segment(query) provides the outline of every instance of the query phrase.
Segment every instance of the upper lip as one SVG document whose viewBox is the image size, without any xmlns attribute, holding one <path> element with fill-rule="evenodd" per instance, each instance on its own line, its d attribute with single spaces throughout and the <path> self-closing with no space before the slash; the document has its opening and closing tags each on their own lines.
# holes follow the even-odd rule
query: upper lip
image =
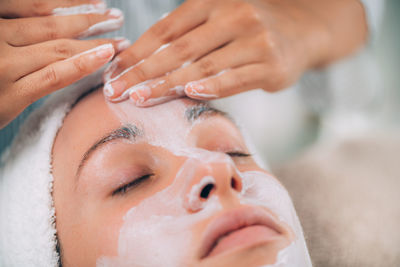
<svg viewBox="0 0 400 267">
<path fill-rule="evenodd" d="M 253 225 L 262 225 L 270 228 L 281 234 L 285 234 L 286 232 L 284 226 L 277 222 L 277 220 L 266 210 L 260 207 L 241 206 L 241 208 L 228 211 L 222 214 L 212 221 L 207 227 L 203 236 L 200 249 L 200 259 L 207 257 L 215 246 L 218 240 L 222 237 L 236 230 Z"/>
</svg>

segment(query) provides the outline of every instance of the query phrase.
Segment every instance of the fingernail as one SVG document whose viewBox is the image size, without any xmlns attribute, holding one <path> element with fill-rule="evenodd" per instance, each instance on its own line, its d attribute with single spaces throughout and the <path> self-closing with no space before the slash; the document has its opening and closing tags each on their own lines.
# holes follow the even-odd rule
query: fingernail
<svg viewBox="0 0 400 267">
<path fill-rule="evenodd" d="M 113 95 L 116 93 L 114 92 L 123 92 L 125 90 L 126 86 L 126 82 L 123 80 L 117 80 L 115 81 L 114 81 L 108 84 L 111 86 L 111 87 Z"/>
<path fill-rule="evenodd" d="M 111 83 L 106 83 L 104 86 L 103 91 L 105 96 L 109 98 L 113 96 L 114 94 L 114 90 L 110 84 Z"/>
<path fill-rule="evenodd" d="M 211 99 L 218 98 L 218 96 L 214 94 L 212 94 L 204 93 L 205 88 L 204 85 L 203 85 L 196 81 L 192 82 L 190 82 L 185 85 L 185 94 L 192 97 L 197 97 Z"/>
<path fill-rule="evenodd" d="M 117 37 L 113 39 L 117 42 L 116 46 L 117 48 L 117 52 L 120 52 L 128 48 L 131 44 L 130 40 L 127 39 L 123 37 Z"/>
<path fill-rule="evenodd" d="M 106 15 L 110 18 L 119 18 L 123 16 L 123 12 L 119 9 L 115 8 L 111 8 L 110 10 L 109 8 L 108 15 Z"/>
<path fill-rule="evenodd" d="M 112 77 L 115 71 L 118 67 L 118 66 L 120 59 L 118 56 L 116 57 L 115 57 L 113 61 L 108 65 L 104 72 L 103 79 L 103 81 L 108 82 Z"/>
<path fill-rule="evenodd" d="M 97 35 L 116 30 L 120 28 L 123 24 L 124 18 L 123 19 L 123 14 L 121 10 L 114 8 L 113 8 L 108 11 L 108 15 L 107 15 L 109 19 L 98 23 L 93 25 L 79 35 L 78 38 L 84 38 L 90 36 Z"/>
<path fill-rule="evenodd" d="M 140 84 L 135 86 L 130 89 L 130 97 L 133 102 L 138 105 L 143 104 L 151 95 L 151 88 L 146 84 Z"/>
<path fill-rule="evenodd" d="M 94 47 L 94 51 L 96 51 L 95 56 L 100 59 L 107 59 L 113 56 L 114 54 L 114 49 L 112 45 L 113 44 L 103 44 L 105 45 L 101 45 L 95 48 Z"/>
<path fill-rule="evenodd" d="M 200 84 L 197 82 L 190 82 L 185 85 L 185 93 L 190 95 L 194 93 L 199 93 L 204 90 L 204 86 Z"/>
</svg>

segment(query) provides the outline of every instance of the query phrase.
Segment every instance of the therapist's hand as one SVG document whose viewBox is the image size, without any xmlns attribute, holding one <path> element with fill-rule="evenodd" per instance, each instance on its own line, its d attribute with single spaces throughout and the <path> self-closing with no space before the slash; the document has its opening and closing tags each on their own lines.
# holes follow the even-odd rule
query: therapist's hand
<svg viewBox="0 0 400 267">
<path fill-rule="evenodd" d="M 351 52 L 365 40 L 366 30 L 362 5 L 356 0 L 278 0 L 188 0 L 178 8 L 153 26 L 137 40 L 134 44 L 115 59 L 104 74 L 105 85 L 104 93 L 112 101 L 119 101 L 129 97 L 137 106 L 150 106 L 183 95 L 198 99 L 214 99 L 228 96 L 256 88 L 261 88 L 272 93 L 293 84 L 305 70 L 326 64 L 333 60 Z M 359 31 L 354 34 L 352 27 Z"/>
<path fill-rule="evenodd" d="M 66 86 L 95 71 L 112 59 L 115 53 L 130 45 L 127 39 L 118 39 L 76 40 L 76 38 L 94 35 L 118 28 L 123 24 L 123 15 L 119 10 L 113 9 L 107 10 L 104 4 L 93 1 L 63 0 L 65 1 L 43 0 L 32 1 L 15 0 L 11 1 L 0 1 L 0 123 L 0 129 L 5 126 L 29 105 L 40 98 L 56 90 Z M 106 22 L 112 26 L 105 29 L 99 27 L 99 23 Z"/>
</svg>

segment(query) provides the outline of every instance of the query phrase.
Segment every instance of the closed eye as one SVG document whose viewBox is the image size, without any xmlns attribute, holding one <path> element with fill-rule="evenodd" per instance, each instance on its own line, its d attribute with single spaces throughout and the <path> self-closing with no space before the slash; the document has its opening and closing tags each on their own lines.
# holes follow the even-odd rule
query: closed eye
<svg viewBox="0 0 400 267">
<path fill-rule="evenodd" d="M 128 191 L 138 186 L 153 176 L 155 175 L 153 174 L 147 174 L 135 179 L 131 182 L 122 186 L 115 190 L 112 194 L 112 196 L 119 195 L 123 195 Z"/>
<path fill-rule="evenodd" d="M 234 151 L 230 152 L 227 152 L 225 153 L 231 157 L 251 157 L 252 155 L 250 154 L 238 151 Z"/>
</svg>

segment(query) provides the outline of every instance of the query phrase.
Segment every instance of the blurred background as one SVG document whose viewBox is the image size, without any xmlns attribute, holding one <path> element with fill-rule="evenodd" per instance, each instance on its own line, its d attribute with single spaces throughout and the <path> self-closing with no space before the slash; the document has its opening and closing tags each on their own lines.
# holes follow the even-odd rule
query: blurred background
<svg viewBox="0 0 400 267">
<path fill-rule="evenodd" d="M 325 129 L 321 120 L 321 110 L 316 110 L 308 105 L 304 105 L 304 100 L 298 100 L 304 97 L 298 85 L 290 89 L 270 95 L 261 92 L 251 92 L 257 96 L 236 96 L 221 104 L 234 114 L 250 133 L 264 159 L 268 161 L 270 165 L 278 165 L 293 158 L 319 139 Z M 339 68 L 344 66 L 347 70 L 349 76 L 358 75 L 359 81 L 350 86 L 346 85 L 350 90 L 358 94 L 374 94 L 370 97 L 376 101 L 368 105 L 363 112 L 367 120 L 373 119 L 368 127 L 361 129 L 361 131 L 393 131 L 399 128 L 400 124 L 400 19 L 400 0 L 386 0 L 384 13 L 381 25 L 378 32 L 373 36 L 374 42 L 367 47 L 366 55 L 361 55 L 359 59 L 354 59 L 359 63 L 339 63 Z M 366 69 L 365 65 L 371 65 L 369 69 L 370 77 L 365 77 L 366 70 L 358 71 L 361 67 Z M 240 107 L 245 104 L 248 110 L 244 111 Z M 312 83 L 306 84 L 302 86 L 313 87 Z M 315 88 L 314 90 L 323 90 L 326 88 Z M 244 103 L 243 99 L 247 99 L 248 103 Z M 349 96 L 350 101 L 356 101 Z M 349 130 L 346 134 L 353 134 Z M 319 94 L 315 91 L 310 93 Z M 253 104 L 255 98 L 257 103 Z"/>
</svg>

